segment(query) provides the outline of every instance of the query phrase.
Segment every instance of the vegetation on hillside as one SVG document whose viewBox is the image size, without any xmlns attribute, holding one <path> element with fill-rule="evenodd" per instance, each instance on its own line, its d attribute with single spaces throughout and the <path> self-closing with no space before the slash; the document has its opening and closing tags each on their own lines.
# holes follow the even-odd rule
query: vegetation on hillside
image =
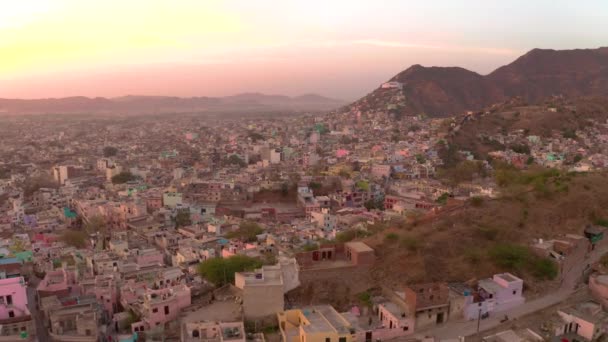
<svg viewBox="0 0 608 342">
<path fill-rule="evenodd" d="M 225 284 L 234 283 L 234 273 L 236 272 L 251 271 L 262 266 L 263 262 L 259 259 L 241 255 L 236 255 L 229 258 L 213 258 L 206 260 L 199 264 L 198 269 L 198 273 L 207 280 L 217 286 L 221 286 Z"/>
</svg>

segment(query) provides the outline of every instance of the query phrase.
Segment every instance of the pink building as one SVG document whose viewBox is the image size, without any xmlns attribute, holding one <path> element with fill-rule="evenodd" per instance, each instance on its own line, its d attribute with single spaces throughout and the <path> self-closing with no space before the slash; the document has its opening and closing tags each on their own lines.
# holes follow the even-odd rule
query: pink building
<svg viewBox="0 0 608 342">
<path fill-rule="evenodd" d="M 570 336 L 570 334 L 575 334 L 589 341 L 595 340 L 606 332 L 606 328 L 605 323 L 606 319 L 606 315 L 599 303 L 590 301 L 577 304 L 571 307 L 561 309 L 557 312 L 557 316 L 553 323 L 554 331 L 554 335 L 558 337 L 564 335 Z"/>
<path fill-rule="evenodd" d="M 130 306 L 141 315 L 141 321 L 133 324 L 132 331 L 141 331 L 142 326 L 146 330 L 162 325 L 177 318 L 183 308 L 191 305 L 191 295 L 190 288 L 184 284 L 158 290 L 146 289 L 143 298 L 143 303 L 137 303 Z"/>
<path fill-rule="evenodd" d="M 336 157 L 338 158 L 342 158 L 348 156 L 350 153 L 351 152 L 345 149 L 338 149 L 336 152 Z"/>
<path fill-rule="evenodd" d="M 471 293 L 465 297 L 464 315 L 466 319 L 472 320 L 477 319 L 480 314 L 505 311 L 511 309 L 524 303 L 525 299 L 522 294 L 523 286 L 523 280 L 509 273 L 495 274 L 492 279 L 483 279 L 478 282 L 478 288 L 476 293 Z"/>
<path fill-rule="evenodd" d="M 140 250 L 140 249 L 136 250 L 135 254 L 136 262 L 140 267 L 154 266 L 158 265 L 163 266 L 164 264 L 164 257 L 161 251 L 153 248 L 148 249 L 144 249 Z"/>
<path fill-rule="evenodd" d="M 603 306 L 608 307 L 608 275 L 599 274 L 594 272 L 589 278 L 589 289 L 594 298 L 602 304 Z"/>
<path fill-rule="evenodd" d="M 0 340 L 5 340 L 1 337 L 8 336 L 14 336 L 14 340 L 24 340 L 34 333 L 34 327 L 31 315 L 28 306 L 28 302 L 25 282 L 23 276 L 14 278 L 0 279 Z"/>
<path fill-rule="evenodd" d="M 404 307 L 402 307 L 392 302 L 388 301 L 378 305 L 378 317 L 382 326 L 374 331 L 374 337 L 378 338 L 380 337 L 375 335 L 382 335 L 385 339 L 390 337 L 391 338 L 413 334 L 415 327 L 415 318 L 407 313 Z"/>
</svg>

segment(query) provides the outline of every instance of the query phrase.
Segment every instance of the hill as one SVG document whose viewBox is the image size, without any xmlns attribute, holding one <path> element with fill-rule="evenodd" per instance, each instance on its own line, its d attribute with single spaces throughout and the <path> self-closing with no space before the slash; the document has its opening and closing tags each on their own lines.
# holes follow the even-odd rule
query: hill
<svg viewBox="0 0 608 342">
<path fill-rule="evenodd" d="M 454 119 L 447 141 L 456 150 L 469 151 L 479 159 L 485 160 L 489 151 L 504 150 L 507 136 L 520 132 L 521 142 L 529 145 L 528 136 L 535 136 L 546 138 L 561 138 L 568 133 L 574 134 L 578 131 L 591 136 L 604 133 L 605 130 L 602 125 L 608 118 L 608 97 L 586 97 L 571 99 L 560 97 L 551 97 L 536 105 L 528 105 L 520 98 L 515 98 L 502 103 L 493 105 L 479 112 L 459 116 Z M 584 143 L 579 143 L 578 147 L 584 147 Z M 575 140 L 579 138 L 572 136 Z"/>
<path fill-rule="evenodd" d="M 344 104 L 340 101 L 313 94 L 291 97 L 279 95 L 268 95 L 257 93 L 246 93 L 237 95 L 224 97 L 195 97 L 187 98 L 160 96 L 127 96 L 115 98 L 101 98 L 75 97 L 25 100 L 21 99 L 0 99 L 0 113 L 15 114 L 39 114 L 54 113 L 69 114 L 90 113 L 151 114 L 174 113 L 186 113 L 206 111 L 227 112 L 304 111 L 325 111 L 337 108 Z"/>
<path fill-rule="evenodd" d="M 435 117 L 447 116 L 468 111 L 475 111 L 495 103 L 504 101 L 513 97 L 519 97 L 528 103 L 536 103 L 550 96 L 561 95 L 568 97 L 585 96 L 601 96 L 608 95 L 608 47 L 594 49 L 558 50 L 534 49 L 507 65 L 500 67 L 488 75 L 481 75 L 459 67 L 426 67 L 419 65 L 414 65 L 393 77 L 389 81 L 401 83 L 402 88 L 379 88 L 345 108 L 349 110 L 374 111 L 397 110 L 399 115 L 416 115 L 422 113 Z"/>
</svg>

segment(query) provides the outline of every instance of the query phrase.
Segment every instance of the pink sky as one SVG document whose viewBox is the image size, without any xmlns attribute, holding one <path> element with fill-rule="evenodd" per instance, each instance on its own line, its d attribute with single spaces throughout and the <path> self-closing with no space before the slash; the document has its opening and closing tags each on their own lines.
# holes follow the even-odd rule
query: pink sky
<svg viewBox="0 0 608 342">
<path fill-rule="evenodd" d="M 582 9 L 566 1 L 539 0 L 533 4 L 520 0 L 503 4 L 481 1 L 442 1 L 425 3 L 403 0 L 370 1 L 360 0 L 305 1 L 239 0 L 122 1 L 116 0 L 22 0 L 4 4 L 0 17 L 0 98 L 30 98 L 76 96 L 168 95 L 177 96 L 221 96 L 244 92 L 259 92 L 292 95 L 315 93 L 348 100 L 361 96 L 412 64 L 451 66 L 457 65 L 482 73 L 487 73 L 535 47 L 554 48 L 597 47 L 606 41 L 600 32 L 608 32 L 607 23 L 598 15 L 601 11 L 592 5 Z M 566 18 L 577 25 L 559 25 Z"/>
</svg>

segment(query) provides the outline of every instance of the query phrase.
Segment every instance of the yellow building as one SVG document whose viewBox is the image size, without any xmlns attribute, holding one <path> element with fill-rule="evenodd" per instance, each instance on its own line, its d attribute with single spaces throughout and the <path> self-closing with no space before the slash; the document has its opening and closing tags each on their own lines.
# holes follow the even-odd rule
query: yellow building
<svg viewBox="0 0 608 342">
<path fill-rule="evenodd" d="M 355 329 L 343 315 L 339 313 L 330 305 L 321 305 L 300 309 L 290 310 L 278 313 L 278 320 L 283 342 L 355 342 L 357 338 Z"/>
</svg>

